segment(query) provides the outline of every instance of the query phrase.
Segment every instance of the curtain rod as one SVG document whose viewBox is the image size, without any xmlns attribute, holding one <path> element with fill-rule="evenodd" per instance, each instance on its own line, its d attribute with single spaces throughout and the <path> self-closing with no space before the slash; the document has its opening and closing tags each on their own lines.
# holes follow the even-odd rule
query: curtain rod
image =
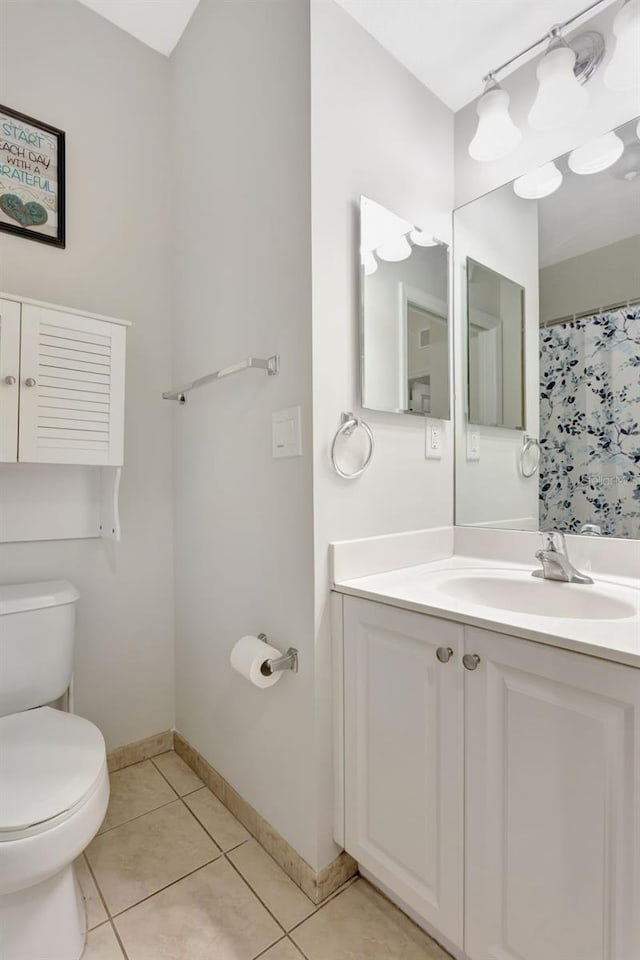
<svg viewBox="0 0 640 960">
<path fill-rule="evenodd" d="M 640 306 L 640 297 L 635 297 L 617 303 L 604 306 L 574 314 L 541 322 L 539 326 L 541 330 L 558 325 L 569 323 L 578 320 L 600 315 L 622 309 L 626 309 L 633 307 Z"/>
</svg>

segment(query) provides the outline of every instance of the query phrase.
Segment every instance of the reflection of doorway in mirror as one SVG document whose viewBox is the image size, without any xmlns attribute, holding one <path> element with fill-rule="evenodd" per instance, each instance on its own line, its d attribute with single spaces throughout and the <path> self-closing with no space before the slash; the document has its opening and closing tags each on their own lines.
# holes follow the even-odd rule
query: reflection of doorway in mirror
<svg viewBox="0 0 640 960">
<path fill-rule="evenodd" d="M 448 408 L 448 325 L 446 313 L 446 305 L 420 291 L 401 283 L 399 287 L 400 313 L 400 335 L 402 347 L 400 351 L 400 382 L 403 393 L 401 400 L 404 409 L 412 413 L 441 417 Z"/>
</svg>

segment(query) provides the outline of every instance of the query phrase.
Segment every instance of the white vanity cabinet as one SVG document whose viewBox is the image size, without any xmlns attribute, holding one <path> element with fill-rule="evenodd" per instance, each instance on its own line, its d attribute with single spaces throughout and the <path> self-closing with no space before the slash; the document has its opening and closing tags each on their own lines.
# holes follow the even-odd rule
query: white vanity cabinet
<svg viewBox="0 0 640 960">
<path fill-rule="evenodd" d="M 640 673 L 639 669 L 471 627 L 465 627 L 466 653 L 481 657 L 476 670 L 465 672 L 466 797 L 465 903 L 465 950 L 475 960 L 635 960 L 640 957 Z"/>
<path fill-rule="evenodd" d="M 632 667 L 348 596 L 343 601 L 345 848 L 365 869 L 470 960 L 638 960 L 640 956 L 640 671 Z M 448 662 L 438 660 L 438 648 L 452 649 Z"/>
<path fill-rule="evenodd" d="M 358 599 L 346 598 L 344 606 L 345 844 L 349 853 L 423 918 L 455 942 L 462 941 L 463 776 L 463 678 L 458 668 L 462 647 L 462 627 L 452 623 Z"/>
<path fill-rule="evenodd" d="M 74 310 L 3 296 L 0 300 L 0 461 L 117 466 L 123 463 L 125 343 L 127 324 L 117 320 L 81 314 Z"/>
</svg>

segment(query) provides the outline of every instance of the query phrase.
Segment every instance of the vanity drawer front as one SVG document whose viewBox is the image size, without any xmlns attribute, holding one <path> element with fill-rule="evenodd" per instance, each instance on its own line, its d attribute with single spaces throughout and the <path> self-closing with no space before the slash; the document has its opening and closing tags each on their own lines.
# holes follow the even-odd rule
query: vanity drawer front
<svg viewBox="0 0 640 960">
<path fill-rule="evenodd" d="M 463 744 L 462 672 L 459 665 L 463 629 L 459 625 L 367 601 L 345 597 L 344 610 L 345 766 L 345 839 L 347 851 L 414 910 L 456 944 L 462 944 Z"/>
<path fill-rule="evenodd" d="M 476 668 L 465 671 L 466 777 L 466 899 L 465 950 L 473 960 L 636 960 L 640 955 L 640 670 L 473 628 L 465 629 L 465 654 L 481 658 Z"/>
</svg>

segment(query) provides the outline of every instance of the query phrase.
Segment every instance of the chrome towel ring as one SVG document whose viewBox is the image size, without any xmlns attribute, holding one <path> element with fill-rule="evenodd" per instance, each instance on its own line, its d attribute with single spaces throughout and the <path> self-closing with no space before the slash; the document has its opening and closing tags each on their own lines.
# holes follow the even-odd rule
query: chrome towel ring
<svg viewBox="0 0 640 960">
<path fill-rule="evenodd" d="M 520 467 L 523 478 L 531 478 L 538 470 L 540 464 L 541 454 L 541 447 L 538 439 L 524 433 L 523 438 L 523 443 L 520 455 Z M 536 450 L 536 454 L 533 458 L 533 463 L 528 471 L 525 465 L 527 455 L 530 450 Z"/>
<path fill-rule="evenodd" d="M 373 433 L 371 429 L 367 423 L 352 413 L 342 413 L 341 420 L 341 425 L 336 432 L 332 441 L 330 454 L 333 467 L 337 474 L 344 479 L 354 479 L 360 476 L 366 469 L 369 465 L 372 459 L 375 445 Z M 361 467 L 357 470 L 351 473 L 344 472 L 338 464 L 336 457 L 336 447 L 339 440 L 342 436 L 350 437 L 357 428 L 362 428 L 367 435 L 369 442 L 369 449 L 366 457 Z"/>
</svg>

